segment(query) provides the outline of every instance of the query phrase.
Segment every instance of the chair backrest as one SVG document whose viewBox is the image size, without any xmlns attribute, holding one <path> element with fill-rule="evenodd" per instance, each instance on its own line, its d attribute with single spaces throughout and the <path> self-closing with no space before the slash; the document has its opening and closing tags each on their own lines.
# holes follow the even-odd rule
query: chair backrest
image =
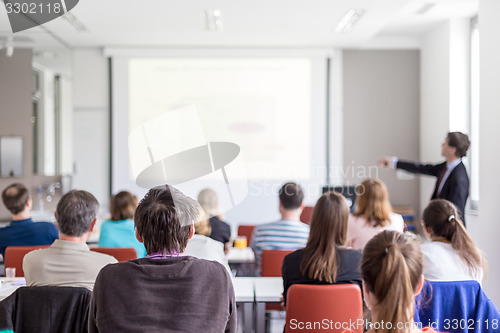
<svg viewBox="0 0 500 333">
<path fill-rule="evenodd" d="M 352 284 L 326 285 L 317 285 L 295 284 L 288 289 L 285 332 L 343 332 L 347 330 L 357 333 L 363 333 L 363 310 L 361 290 L 358 285 Z M 309 323 L 313 324 L 318 323 L 323 324 L 327 318 L 328 323 L 327 327 L 321 326 L 312 329 L 297 323 Z"/>
<path fill-rule="evenodd" d="M 305 206 L 302 212 L 299 220 L 309 225 L 311 221 L 312 215 L 312 214 L 314 207 L 312 206 Z"/>
<path fill-rule="evenodd" d="M 0 331 L 4 332 L 8 330 L 18 333 L 29 332 L 46 333 L 59 332 L 86 333 L 87 331 L 89 308 L 92 292 L 86 288 L 78 287 L 41 286 L 37 287 L 20 287 L 12 294 L 0 302 Z"/>
<path fill-rule="evenodd" d="M 496 332 L 500 332 L 500 313 L 495 305 L 486 295 L 477 281 L 425 281 L 424 286 L 416 301 L 416 309 L 414 319 L 416 323 L 422 323 L 423 326 L 429 326 L 429 322 L 437 332 L 461 333 L 474 332 L 479 333 Z M 496 322 L 496 326 L 491 324 Z"/>
<path fill-rule="evenodd" d="M 285 256 L 295 251 L 292 250 L 265 250 L 262 252 L 261 269 L 261 276 L 266 277 L 282 277 L 281 271 L 283 260 Z"/>
<path fill-rule="evenodd" d="M 34 250 L 47 248 L 51 245 L 37 245 L 33 246 L 8 246 L 5 251 L 4 266 L 6 269 L 11 267 L 16 268 L 16 277 L 24 277 L 24 273 L 22 263 L 23 265 L 23 259 L 26 254 Z"/>
<path fill-rule="evenodd" d="M 134 259 L 137 259 L 137 251 L 133 248 L 110 248 L 98 247 L 96 248 L 91 248 L 91 250 L 97 252 L 110 255 L 114 257 L 120 262 L 126 261 Z"/>
<path fill-rule="evenodd" d="M 238 236 L 245 236 L 247 239 L 247 244 L 250 248 L 254 230 L 256 226 L 257 225 L 239 225 L 238 228 Z"/>
</svg>

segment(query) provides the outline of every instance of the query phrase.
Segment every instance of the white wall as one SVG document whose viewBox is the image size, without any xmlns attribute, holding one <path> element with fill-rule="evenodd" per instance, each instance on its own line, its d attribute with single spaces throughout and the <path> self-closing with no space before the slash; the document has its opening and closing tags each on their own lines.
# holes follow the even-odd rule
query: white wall
<svg viewBox="0 0 500 333">
<path fill-rule="evenodd" d="M 450 90 L 449 83 L 449 60 L 450 54 L 449 50 L 450 26 L 448 22 L 442 24 L 425 36 L 421 50 L 421 99 L 420 122 L 420 161 L 427 163 L 441 162 L 443 159 L 441 156 L 441 145 L 449 129 Z M 423 209 L 428 204 L 434 188 L 436 180 L 434 177 L 424 177 L 419 177 L 420 181 L 420 207 Z"/>
<path fill-rule="evenodd" d="M 418 159 L 419 147 L 419 86 L 419 50 L 343 50 L 343 159 L 346 184 L 357 184 L 365 178 L 380 178 L 385 182 L 389 190 L 391 203 L 396 206 L 411 206 L 415 211 L 419 211 L 418 183 L 417 179 L 407 180 L 397 179 L 397 173 L 392 170 L 377 168 L 377 162 L 382 156 L 394 155 L 406 159 Z"/>
<path fill-rule="evenodd" d="M 500 158 L 496 152 L 500 138 L 498 127 L 500 123 L 500 97 L 498 93 L 500 66 L 500 46 L 498 42 L 498 33 L 500 26 L 497 15 L 500 11 L 500 2 L 495 0 L 480 0 L 480 65 L 481 69 L 480 90 L 480 191 L 479 214 L 466 211 L 467 228 L 476 243 L 486 254 L 489 260 L 489 272 L 483 286 L 488 296 L 499 306 L 500 302 L 500 266 L 495 259 L 500 252 L 498 213 L 496 209 L 498 205 L 497 190 L 500 186 L 500 179 L 498 173 Z M 468 78 L 464 68 L 467 62 L 469 32 L 467 28 L 469 24 L 468 20 L 454 20 L 441 25 L 426 35 L 421 52 L 421 66 L 420 161 L 441 162 L 440 145 L 447 131 L 454 130 L 466 131 L 463 119 L 469 115 L 464 106 L 469 102 L 463 95 L 467 87 Z M 421 206 L 425 207 L 428 202 L 436 179 L 421 177 Z M 465 78 L 466 84 L 456 86 L 454 82 Z"/>
<path fill-rule="evenodd" d="M 73 122 L 74 134 L 74 165 L 73 188 L 90 191 L 99 201 L 102 207 L 107 207 L 109 199 L 109 162 L 110 158 L 109 143 L 109 85 L 107 60 L 99 49 L 76 49 L 73 54 L 74 92 L 73 98 L 74 112 Z"/>
<path fill-rule="evenodd" d="M 497 90 L 500 85 L 500 46 L 498 34 L 500 30 L 500 22 L 497 17 L 500 12 L 500 0 L 480 0 L 479 18 L 480 44 L 480 171 L 480 193 L 479 216 L 468 216 L 468 228 L 475 241 L 486 254 L 489 261 L 489 271 L 484 287 L 488 296 L 500 307 L 500 265 L 498 259 L 500 252 L 500 244 L 499 240 L 500 230 L 498 203 L 498 189 L 500 189 L 500 179 L 499 174 L 500 156 L 498 152 L 498 145 L 500 141 L 500 133 L 499 129 L 500 119 L 500 95 Z"/>
</svg>

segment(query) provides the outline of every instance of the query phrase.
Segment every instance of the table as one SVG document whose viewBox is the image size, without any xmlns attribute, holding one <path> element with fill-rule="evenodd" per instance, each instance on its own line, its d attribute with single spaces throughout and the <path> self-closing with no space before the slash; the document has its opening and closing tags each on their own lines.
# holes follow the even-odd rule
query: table
<svg viewBox="0 0 500 333">
<path fill-rule="evenodd" d="M 232 247 L 227 255 L 228 262 L 232 271 L 236 271 L 237 276 L 244 276 L 246 277 L 251 276 L 255 276 L 255 257 L 254 253 L 252 249 L 248 247 L 244 248 L 236 248 Z"/>
<path fill-rule="evenodd" d="M 243 333 L 251 333 L 255 327 L 255 333 L 261 333 L 265 332 L 265 307 L 266 303 L 280 303 L 283 290 L 283 281 L 281 277 L 236 277 L 232 279 L 236 298 L 236 302 L 242 304 L 243 312 L 241 317 L 243 321 Z"/>
<path fill-rule="evenodd" d="M 280 303 L 283 291 L 283 281 L 281 277 L 258 277 L 254 279 L 255 300 L 256 306 L 255 333 L 265 332 L 266 327 L 265 322 L 266 303 Z"/>
<path fill-rule="evenodd" d="M 241 311 L 238 312 L 238 318 L 242 318 L 243 328 L 244 333 L 252 331 L 253 327 L 253 309 L 255 298 L 254 287 L 254 283 L 253 278 L 247 277 L 233 277 L 232 280 L 233 286 L 235 293 L 235 297 L 236 303 L 239 303 Z"/>
<path fill-rule="evenodd" d="M 6 298 L 16 291 L 19 287 L 27 285 L 24 277 L 19 277 L 14 279 L 14 281 L 8 282 L 6 282 L 6 278 L 2 277 L 3 278 L 0 278 L 1 283 L 0 294 L 0 301 Z"/>
</svg>

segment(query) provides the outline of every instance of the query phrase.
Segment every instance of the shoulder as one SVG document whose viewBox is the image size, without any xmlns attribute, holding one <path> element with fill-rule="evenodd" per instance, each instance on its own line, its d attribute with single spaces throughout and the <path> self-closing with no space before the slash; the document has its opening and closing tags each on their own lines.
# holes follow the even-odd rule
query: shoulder
<svg viewBox="0 0 500 333">
<path fill-rule="evenodd" d="M 23 262 L 39 262 L 41 258 L 45 255 L 50 253 L 50 250 L 48 249 L 38 249 L 28 252 L 24 257 Z"/>
<path fill-rule="evenodd" d="M 290 262 L 298 260 L 301 260 L 304 255 L 304 251 L 303 249 L 299 249 L 285 256 L 284 261 Z"/>
<path fill-rule="evenodd" d="M 96 264 L 101 263 L 101 264 L 116 263 L 118 262 L 116 258 L 110 255 L 93 251 L 88 251 L 90 252 L 86 255 L 96 261 Z"/>
<path fill-rule="evenodd" d="M 338 251 L 339 256 L 342 261 L 344 260 L 349 261 L 358 262 L 361 260 L 362 252 L 359 250 L 357 250 L 349 248 L 340 248 Z"/>
</svg>

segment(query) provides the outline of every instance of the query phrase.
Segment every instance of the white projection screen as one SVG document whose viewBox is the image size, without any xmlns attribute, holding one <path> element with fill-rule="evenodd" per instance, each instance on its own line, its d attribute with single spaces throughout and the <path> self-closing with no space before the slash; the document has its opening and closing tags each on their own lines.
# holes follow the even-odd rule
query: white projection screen
<svg viewBox="0 0 500 333">
<path fill-rule="evenodd" d="M 156 155 L 164 158 L 197 146 L 213 142 L 231 143 L 239 148 L 237 167 L 229 165 L 219 174 L 215 172 L 203 176 L 193 175 L 193 179 L 175 186 L 194 198 L 201 189 L 211 187 L 218 193 L 220 204 L 227 220 L 233 224 L 266 222 L 279 218 L 277 192 L 285 181 L 295 181 L 302 185 L 305 191 L 307 204 L 312 204 L 319 196 L 326 177 L 326 56 L 201 56 L 197 57 L 121 55 L 112 57 L 112 193 L 127 189 L 141 197 L 148 191 L 136 184 L 136 173 L 151 164 L 147 153 L 136 154 L 134 149 L 131 168 L 129 153 L 129 135 L 144 136 L 151 157 L 151 150 L 161 152 Z M 189 119 L 177 124 L 179 117 Z M 192 165 L 186 165 L 186 170 L 191 170 Z"/>
</svg>

